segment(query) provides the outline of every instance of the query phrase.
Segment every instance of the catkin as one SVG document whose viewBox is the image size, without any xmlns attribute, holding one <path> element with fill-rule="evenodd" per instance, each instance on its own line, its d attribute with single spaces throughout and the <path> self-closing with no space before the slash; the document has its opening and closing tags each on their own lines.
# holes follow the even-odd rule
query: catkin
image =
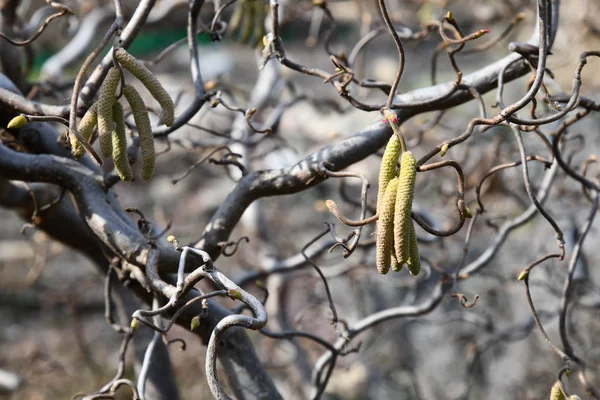
<svg viewBox="0 0 600 400">
<path fill-rule="evenodd" d="M 142 178 L 145 180 L 149 180 L 153 176 L 156 154 L 155 155 L 153 136 L 149 119 L 146 107 L 140 95 L 134 87 L 130 86 L 126 86 L 123 91 L 124 96 L 131 107 L 138 133 L 140 142 L 140 149 L 142 157 Z"/>
<path fill-rule="evenodd" d="M 127 151 L 126 130 L 123 109 L 122 105 L 118 102 L 115 102 L 113 109 L 113 116 L 115 123 L 115 129 L 113 132 L 112 137 L 113 155 L 115 168 L 120 178 L 124 181 L 131 181 L 133 178 L 133 174 L 127 158 Z"/>
<path fill-rule="evenodd" d="M 111 135 L 114 127 L 113 118 L 113 106 L 115 102 L 115 93 L 120 80 L 120 74 L 117 68 L 111 68 L 108 73 L 99 91 L 99 97 L 97 101 L 97 112 L 98 136 L 101 152 L 104 157 L 110 157 L 112 153 L 112 144 Z"/>
<path fill-rule="evenodd" d="M 560 381 L 556 381 L 551 390 L 550 396 L 550 400 L 565 400 L 565 397 L 562 388 L 562 384 Z"/>
<path fill-rule="evenodd" d="M 244 12 L 244 3 L 242 2 L 237 2 L 235 9 L 228 23 L 228 27 L 227 31 L 233 35 L 237 30 L 241 24 Z"/>
<path fill-rule="evenodd" d="M 241 32 L 240 43 L 245 44 L 249 43 L 253 33 L 254 29 L 254 24 L 255 12 L 256 10 L 254 6 L 255 1 L 249 0 L 242 0 L 244 7 L 243 23 Z"/>
<path fill-rule="evenodd" d="M 408 269 L 410 273 L 415 276 L 419 274 L 421 265 L 416 234 L 414 226 L 412 219 L 408 222 L 409 226 L 410 241 L 409 248 L 409 258 L 407 262 Z"/>
<path fill-rule="evenodd" d="M 94 103 L 88 110 L 81 119 L 77 129 L 83 138 L 90 141 L 94 128 L 97 123 L 97 103 Z M 72 154 L 75 159 L 79 159 L 85 154 L 85 150 L 75 135 L 70 134 L 69 137 L 71 145 Z"/>
<path fill-rule="evenodd" d="M 394 134 L 389 140 L 384 152 L 380 168 L 379 177 L 379 181 L 377 207 L 378 213 L 380 208 L 380 203 L 382 200 L 388 184 L 395 176 L 397 162 L 401 152 L 401 145 L 397 135 Z"/>
<path fill-rule="evenodd" d="M 398 272 L 402 270 L 403 266 L 402 264 L 399 264 L 396 258 L 392 247 L 391 262 L 391 267 L 393 271 Z M 392 246 L 393 248 L 393 245 Z"/>
<path fill-rule="evenodd" d="M 172 126 L 174 122 L 174 104 L 171 98 L 160 82 L 152 72 L 147 69 L 144 65 L 131 55 L 123 48 L 119 48 L 116 52 L 116 58 L 119 63 L 136 77 L 139 81 L 143 83 L 150 93 L 157 101 L 160 105 L 162 110 L 161 111 L 160 117 L 166 126 Z"/>
<path fill-rule="evenodd" d="M 254 41 L 253 45 L 258 47 L 262 43 L 262 39 L 266 34 L 265 24 L 264 22 L 267 15 L 267 9 L 265 5 L 262 1 L 256 1 L 255 6 L 257 10 L 257 15 L 255 19 L 255 24 Z"/>
<path fill-rule="evenodd" d="M 416 160 L 412 152 L 408 151 L 402 154 L 401 166 L 396 200 L 394 220 L 394 235 L 395 255 L 399 264 L 402 265 L 408 261 L 410 257 L 410 246 L 411 242 L 410 233 L 410 226 L 412 223 L 411 215 L 415 181 L 416 175 Z"/>
<path fill-rule="evenodd" d="M 379 209 L 379 218 L 377 223 L 376 260 L 377 269 L 380 274 L 387 274 L 393 263 L 392 258 L 394 247 L 394 210 L 396 199 L 396 194 L 398 187 L 399 178 L 395 178 L 390 181 L 384 194 L 382 197 L 381 206 Z"/>
</svg>

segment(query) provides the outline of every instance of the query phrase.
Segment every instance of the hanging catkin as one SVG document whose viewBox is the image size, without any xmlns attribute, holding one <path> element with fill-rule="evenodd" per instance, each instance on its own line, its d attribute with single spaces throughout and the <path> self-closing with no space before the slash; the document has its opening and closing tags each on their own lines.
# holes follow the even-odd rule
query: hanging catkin
<svg viewBox="0 0 600 400">
<path fill-rule="evenodd" d="M 89 142 L 92 136 L 94 128 L 97 124 L 97 103 L 94 103 L 88 110 L 84 115 L 79 124 L 77 128 L 82 137 Z M 79 159 L 85 154 L 85 150 L 82 144 L 78 140 L 75 135 L 69 135 L 71 146 L 72 155 L 75 159 Z"/>
<path fill-rule="evenodd" d="M 160 105 L 162 110 L 161 111 L 160 117 L 166 126 L 171 126 L 174 122 L 174 105 L 173 101 L 168 93 L 153 73 L 146 68 L 143 64 L 130 54 L 124 48 L 119 48 L 116 52 L 116 58 L 119 63 L 136 77 L 139 81 L 143 83 L 150 93 L 157 101 Z"/>
<path fill-rule="evenodd" d="M 112 136 L 113 156 L 115 168 L 120 178 L 124 181 L 129 181 L 133 179 L 133 175 L 127 156 L 127 152 L 126 129 L 123 108 L 119 102 L 115 102 L 113 109 L 113 115 L 115 123 L 115 129 L 113 132 Z"/>
<path fill-rule="evenodd" d="M 384 152 L 380 168 L 379 177 L 379 181 L 377 207 L 378 213 L 380 208 L 380 203 L 382 200 L 388 184 L 395 177 L 397 164 L 401 151 L 401 143 L 397 136 L 394 133 L 389 140 Z"/>
<path fill-rule="evenodd" d="M 562 384 L 560 381 L 556 381 L 554 385 L 552 387 L 549 400 L 565 400 L 565 397 L 563 391 Z"/>
<path fill-rule="evenodd" d="M 402 154 L 401 166 L 395 207 L 394 222 L 394 234 L 395 254 L 398 264 L 402 265 L 408 262 L 410 255 L 411 236 L 410 231 L 412 223 L 411 215 L 415 181 L 416 175 L 416 160 L 412 152 L 408 151 Z"/>
<path fill-rule="evenodd" d="M 380 274 L 387 274 L 392 264 L 392 259 L 394 248 L 394 209 L 396 201 L 396 195 L 398 187 L 399 178 L 393 178 L 388 184 L 384 194 L 380 200 L 379 217 L 377 224 L 376 261 L 377 268 Z"/>
<path fill-rule="evenodd" d="M 156 156 L 154 146 L 153 136 L 149 119 L 146 107 L 140 95 L 134 87 L 130 86 L 126 86 L 123 91 L 124 96 L 131 107 L 137 129 L 140 142 L 140 149 L 142 157 L 142 178 L 146 181 L 152 178 L 154 169 Z"/>
<path fill-rule="evenodd" d="M 113 106 L 115 102 L 115 92 L 120 80 L 120 75 L 119 70 L 113 67 L 109 71 L 99 91 L 99 97 L 97 101 L 97 110 L 98 140 L 99 138 L 101 152 L 104 157 L 110 157 L 112 153 L 112 143 L 111 138 L 114 127 L 113 118 Z"/>
<path fill-rule="evenodd" d="M 407 262 L 407 266 L 410 273 L 415 276 L 419 274 L 421 265 L 420 262 L 420 258 L 414 223 L 411 218 L 409 222 L 409 232 L 410 236 L 409 253 L 409 258 Z"/>
</svg>

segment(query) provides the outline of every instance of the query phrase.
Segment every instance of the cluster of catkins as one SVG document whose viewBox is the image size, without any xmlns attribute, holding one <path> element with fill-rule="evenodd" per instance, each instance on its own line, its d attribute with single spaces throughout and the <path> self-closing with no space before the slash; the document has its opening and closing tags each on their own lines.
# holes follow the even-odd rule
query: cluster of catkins
<svg viewBox="0 0 600 400">
<path fill-rule="evenodd" d="M 116 90 L 120 81 L 120 71 L 113 66 L 109 71 L 99 91 L 98 99 L 88 110 L 81 120 L 78 129 L 80 133 L 86 140 L 90 141 L 95 126 L 98 126 L 98 137 L 101 152 L 104 157 L 113 157 L 116 171 L 121 179 L 125 181 L 132 180 L 133 174 L 127 156 L 126 132 L 123 108 L 115 96 Z M 137 90 L 133 86 L 125 85 L 122 90 L 123 95 L 131 107 L 140 142 L 140 149 L 142 157 L 142 176 L 143 180 L 148 180 L 153 176 L 156 155 L 154 147 L 153 136 L 147 108 Z M 160 116 L 165 125 L 170 126 L 174 123 L 174 102 L 156 77 L 140 62 L 122 48 L 115 51 L 116 61 L 138 79 L 158 102 L 162 109 Z M 74 135 L 70 135 L 73 157 L 77 159 L 83 156 L 85 152 L 84 148 Z"/>
<path fill-rule="evenodd" d="M 377 203 L 377 211 L 379 216 L 377 224 L 377 236 L 376 263 L 379 273 L 386 275 L 390 268 L 399 272 L 406 263 L 409 271 L 413 275 L 417 275 L 420 271 L 420 259 L 414 226 L 411 215 L 416 173 L 416 160 L 411 151 L 402 152 L 400 139 L 394 134 L 387 144 L 381 164 L 379 178 L 379 189 Z M 397 171 L 397 163 L 401 156 L 401 163 L 399 171 Z"/>
<path fill-rule="evenodd" d="M 254 47 L 261 42 L 262 38 L 266 35 L 265 26 L 265 20 L 267 13 L 267 6 L 261 1 L 251 0 L 238 1 L 235 9 L 229 22 L 227 30 L 233 38 L 243 44 L 250 44 Z"/>
</svg>

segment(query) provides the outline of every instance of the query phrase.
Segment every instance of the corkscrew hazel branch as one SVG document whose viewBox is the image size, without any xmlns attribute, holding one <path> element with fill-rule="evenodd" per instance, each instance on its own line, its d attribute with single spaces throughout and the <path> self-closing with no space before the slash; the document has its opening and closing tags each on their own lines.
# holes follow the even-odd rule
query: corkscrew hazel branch
<svg viewBox="0 0 600 400">
<path fill-rule="evenodd" d="M 482 29 L 463 37 L 453 16 L 451 12 L 448 12 L 441 22 L 439 26 L 439 32 L 441 36 L 445 43 L 452 45 L 462 45 L 469 41 L 477 39 L 486 34 L 489 33 L 489 29 Z M 458 32 L 462 37 L 458 39 L 452 39 L 445 34 L 444 29 L 444 22 L 451 24 Z"/>
<path fill-rule="evenodd" d="M 230 6 L 238 0 L 229 0 L 224 4 L 220 5 L 216 10 L 211 23 L 209 33 L 210 31 L 211 38 L 215 41 L 221 40 L 222 31 L 227 30 L 230 32 L 234 30 L 237 26 L 234 20 L 235 16 L 238 11 L 238 7 L 234 10 L 233 14 L 228 23 L 219 19 L 224 10 Z M 217 4 L 214 5 L 217 7 Z"/>
<path fill-rule="evenodd" d="M 343 223 L 348 226 L 354 227 L 367 225 L 378 220 L 378 213 L 372 216 L 361 220 L 352 220 L 343 215 L 337 204 L 332 200 L 328 199 L 325 203 L 326 206 L 331 213 Z"/>
<path fill-rule="evenodd" d="M 479 295 L 475 295 L 470 303 L 467 298 L 464 294 L 457 292 L 453 292 L 451 296 L 453 298 L 457 298 L 459 302 L 463 308 L 472 308 L 476 305 L 479 298 Z"/>
<path fill-rule="evenodd" d="M 520 274 L 518 279 L 524 281 L 527 300 L 533 317 L 537 327 L 545 341 L 551 348 L 563 361 L 566 369 L 571 369 L 571 358 L 553 343 L 547 334 L 541 322 L 533 302 L 529 285 L 529 272 L 532 268 L 546 260 L 552 258 L 557 258 L 561 259 L 564 257 L 564 253 L 562 254 L 548 254 L 529 264 Z"/>
<path fill-rule="evenodd" d="M 476 196 L 477 202 L 479 207 L 478 212 L 482 213 L 486 211 L 483 203 L 481 194 L 481 190 L 485 181 L 496 173 L 505 169 L 521 165 L 521 160 L 512 162 L 499 165 L 492 167 L 483 177 L 480 181 L 476 187 Z M 527 156 L 527 161 L 538 161 L 543 163 L 548 169 L 553 163 L 538 156 L 532 155 L 534 156 Z"/>
<path fill-rule="evenodd" d="M 365 218 L 368 208 L 368 201 L 367 199 L 368 189 L 370 185 L 368 179 L 364 174 L 350 171 L 332 171 L 327 168 L 328 164 L 323 162 L 320 166 L 320 168 L 324 175 L 328 177 L 334 177 L 338 178 L 353 177 L 361 179 L 362 183 L 360 199 L 360 206 L 361 210 L 360 215 L 360 220 L 358 224 L 354 224 L 355 228 L 351 237 L 351 241 L 347 244 L 340 244 L 344 249 L 344 258 L 348 257 L 353 253 L 357 246 L 361 236 L 362 228 L 367 223 L 360 223 L 367 221 L 375 221 L 374 217 L 369 218 Z M 325 202 L 328 207 L 333 204 L 335 207 L 335 203 L 331 202 Z M 346 219 L 346 222 L 356 222 L 354 221 L 350 221 Z"/>
<path fill-rule="evenodd" d="M 215 154 L 221 151 L 226 150 L 229 154 L 233 154 L 229 147 L 227 145 L 223 145 L 211 150 L 208 154 L 204 156 L 189 167 L 183 175 L 178 178 L 174 179 L 171 181 L 173 185 L 177 184 L 177 183 L 185 178 L 197 167 L 209 159 Z"/>
<path fill-rule="evenodd" d="M 59 3 L 53 3 L 58 5 L 57 7 L 60 11 L 49 16 L 34 34 L 29 38 L 25 40 L 21 41 L 17 41 L 12 39 L 4 34 L 0 32 L 0 37 L 15 46 L 25 46 L 30 44 L 38 38 L 44 31 L 48 26 L 52 20 L 67 15 L 75 15 L 70 9 L 63 5 L 57 4 Z"/>
<path fill-rule="evenodd" d="M 465 55 L 483 51 L 488 49 L 492 47 L 501 41 L 508 36 L 517 25 L 526 18 L 526 14 L 522 12 L 517 14 L 499 35 L 477 46 L 468 49 L 461 52 L 462 55 Z"/>
<path fill-rule="evenodd" d="M 562 260 L 564 256 L 564 244 L 563 233 L 559 226 L 540 203 L 532 190 L 528 172 L 527 157 L 521 133 L 518 127 L 510 125 L 517 142 L 521 159 L 521 163 L 523 175 L 523 179 L 527 193 L 532 203 L 553 228 L 555 232 L 555 235 L 561 256 L 558 260 Z"/>
<path fill-rule="evenodd" d="M 243 114 L 244 118 L 249 129 L 256 133 L 264 134 L 265 135 L 269 135 L 272 133 L 272 129 L 270 128 L 261 129 L 254 126 L 251 121 L 253 116 L 257 113 L 257 109 L 254 107 L 246 109 L 237 106 L 231 105 L 226 102 L 223 97 L 223 92 L 219 90 L 216 94 L 214 98 L 211 103 L 211 107 L 216 107 L 220 104 L 228 110 L 234 112 Z"/>
<path fill-rule="evenodd" d="M 399 63 L 395 78 L 392 84 L 391 88 L 386 104 L 388 108 L 392 105 L 396 91 L 403 73 L 405 64 L 405 59 L 404 48 L 401 40 L 393 25 L 393 23 L 388 13 L 385 2 L 384 0 L 378 0 L 378 5 L 385 23 L 393 39 L 397 49 L 399 58 Z M 403 151 L 405 148 L 403 145 Z"/>
<path fill-rule="evenodd" d="M 600 200 L 600 192 L 594 191 L 595 196 L 586 221 L 581 230 L 581 234 L 572 251 L 568 266 L 568 274 L 563 286 L 561 299 L 559 307 L 559 332 L 564 351 L 569 357 L 579 365 L 579 375 L 582 385 L 587 388 L 593 394 L 589 396 L 597 398 L 595 391 L 586 381 L 584 371 L 587 366 L 585 361 L 575 353 L 572 345 L 569 339 L 567 326 L 569 303 L 573 294 L 574 276 L 578 261 L 581 255 L 583 244 L 593 224 L 594 219 L 597 213 Z M 561 375 L 559 373 L 559 380 Z"/>
</svg>

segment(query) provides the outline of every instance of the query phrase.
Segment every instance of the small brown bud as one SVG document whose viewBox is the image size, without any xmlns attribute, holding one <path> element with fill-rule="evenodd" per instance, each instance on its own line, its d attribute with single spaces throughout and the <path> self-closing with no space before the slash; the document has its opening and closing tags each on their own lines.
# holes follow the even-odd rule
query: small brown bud
<svg viewBox="0 0 600 400">
<path fill-rule="evenodd" d="M 229 297 L 230 297 L 233 299 L 242 300 L 242 295 L 240 291 L 234 289 L 230 289 L 228 292 Z"/>
<path fill-rule="evenodd" d="M 205 82 L 204 89 L 206 91 L 211 91 L 217 88 L 218 84 L 217 82 L 213 80 L 208 80 L 210 81 Z"/>
</svg>

